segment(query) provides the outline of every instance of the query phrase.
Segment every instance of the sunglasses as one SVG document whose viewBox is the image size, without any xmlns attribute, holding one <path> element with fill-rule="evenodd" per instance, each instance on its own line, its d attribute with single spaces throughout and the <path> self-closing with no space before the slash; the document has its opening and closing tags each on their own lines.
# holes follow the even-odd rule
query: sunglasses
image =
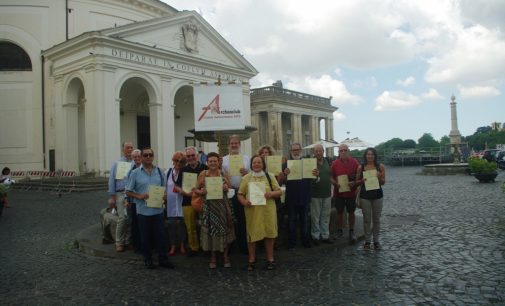
<svg viewBox="0 0 505 306">
<path fill-rule="evenodd" d="M 152 153 L 146 153 L 142 154 L 142 156 L 147 158 L 148 157 L 152 157 L 155 155 Z"/>
</svg>

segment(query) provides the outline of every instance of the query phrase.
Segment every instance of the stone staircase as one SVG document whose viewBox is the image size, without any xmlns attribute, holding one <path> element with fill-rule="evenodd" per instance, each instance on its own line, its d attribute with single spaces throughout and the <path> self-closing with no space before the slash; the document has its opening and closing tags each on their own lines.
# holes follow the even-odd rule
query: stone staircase
<svg viewBox="0 0 505 306">
<path fill-rule="evenodd" d="M 108 184 L 108 179 L 103 177 L 94 178 L 84 177 L 69 177 L 67 178 L 49 178 L 27 179 L 18 180 L 11 188 L 19 190 L 27 190 L 50 191 L 58 193 L 80 192 L 104 190 L 107 190 Z"/>
</svg>

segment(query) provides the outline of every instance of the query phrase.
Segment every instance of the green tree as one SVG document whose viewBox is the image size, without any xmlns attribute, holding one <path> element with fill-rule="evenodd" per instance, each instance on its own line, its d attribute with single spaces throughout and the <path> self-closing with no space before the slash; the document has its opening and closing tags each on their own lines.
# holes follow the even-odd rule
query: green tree
<svg viewBox="0 0 505 306">
<path fill-rule="evenodd" d="M 416 142 L 414 140 L 410 139 L 407 139 L 403 141 L 402 148 L 411 149 L 416 148 Z"/>
<path fill-rule="evenodd" d="M 450 138 L 446 135 L 444 135 L 440 140 L 440 145 L 442 146 L 446 146 L 450 144 Z"/>
<path fill-rule="evenodd" d="M 438 147 L 440 146 L 439 142 L 436 141 L 431 134 L 432 133 L 424 133 L 418 140 L 418 148 L 423 148 Z"/>
</svg>

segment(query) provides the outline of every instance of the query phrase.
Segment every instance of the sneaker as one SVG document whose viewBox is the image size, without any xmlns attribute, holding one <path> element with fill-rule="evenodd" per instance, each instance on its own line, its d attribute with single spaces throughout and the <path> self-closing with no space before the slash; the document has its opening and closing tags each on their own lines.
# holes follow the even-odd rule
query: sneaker
<svg viewBox="0 0 505 306">
<path fill-rule="evenodd" d="M 352 241 L 352 243 L 357 241 L 357 239 L 353 230 L 350 230 L 349 233 L 349 239 L 351 243 Z"/>
<path fill-rule="evenodd" d="M 371 249 L 371 245 L 370 242 L 365 242 L 363 248 L 365 250 L 369 250 Z"/>
<path fill-rule="evenodd" d="M 374 242 L 374 249 L 377 250 L 381 250 L 382 248 L 379 242 Z"/>
</svg>

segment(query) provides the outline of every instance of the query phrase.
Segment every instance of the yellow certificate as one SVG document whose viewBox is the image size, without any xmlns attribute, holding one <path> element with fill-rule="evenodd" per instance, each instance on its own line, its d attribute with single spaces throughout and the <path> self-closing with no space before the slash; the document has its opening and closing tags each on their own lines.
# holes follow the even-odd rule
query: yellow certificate
<svg viewBox="0 0 505 306">
<path fill-rule="evenodd" d="M 128 171 L 131 169 L 132 165 L 130 162 L 124 162 L 120 161 L 122 162 L 118 162 L 116 168 L 116 172 L 115 179 L 121 180 L 125 178 Z"/>
<path fill-rule="evenodd" d="M 302 160 L 288 160 L 287 163 L 287 168 L 288 168 L 290 172 L 288 176 L 288 180 L 301 180 L 302 178 Z"/>
<path fill-rule="evenodd" d="M 248 187 L 248 198 L 252 205 L 266 205 L 265 190 L 265 186 L 264 182 L 249 182 Z"/>
<path fill-rule="evenodd" d="M 275 175 L 276 175 L 281 172 L 282 172 L 282 156 L 278 155 L 274 156 L 267 156 L 266 159 L 266 165 L 267 171 L 272 173 Z"/>
<path fill-rule="evenodd" d="M 339 185 L 339 190 L 337 191 L 341 193 L 344 192 L 348 192 L 350 191 L 349 184 L 348 176 L 346 175 L 341 175 L 337 177 L 337 181 Z"/>
<path fill-rule="evenodd" d="M 379 180 L 378 179 L 377 174 L 377 170 L 374 169 L 372 170 L 363 171 L 363 176 L 365 179 L 364 185 L 366 190 L 368 191 L 372 190 L 376 190 L 380 188 Z"/>
<path fill-rule="evenodd" d="M 154 185 L 150 185 L 148 191 L 148 198 L 146 202 L 147 207 L 154 208 L 161 208 L 163 204 L 163 198 L 165 190 L 166 189 L 162 186 Z"/>
<path fill-rule="evenodd" d="M 303 159 L 302 160 L 302 165 L 303 173 L 302 177 L 312 179 L 310 178 L 315 178 L 317 177 L 313 175 L 312 172 L 315 169 L 317 169 L 317 159 L 315 158 L 305 158 Z"/>
<path fill-rule="evenodd" d="M 223 199 L 223 179 L 220 177 L 205 177 L 205 186 L 207 193 L 206 199 L 208 200 Z"/>
<path fill-rule="evenodd" d="M 244 167 L 243 162 L 243 156 L 241 155 L 229 155 L 229 171 L 230 171 L 229 175 L 232 176 L 241 176 L 240 169 Z"/>
<path fill-rule="evenodd" d="M 182 188 L 184 192 L 189 193 L 193 190 L 192 189 L 196 187 L 197 181 L 197 174 L 195 173 L 187 172 L 183 172 Z"/>
</svg>

